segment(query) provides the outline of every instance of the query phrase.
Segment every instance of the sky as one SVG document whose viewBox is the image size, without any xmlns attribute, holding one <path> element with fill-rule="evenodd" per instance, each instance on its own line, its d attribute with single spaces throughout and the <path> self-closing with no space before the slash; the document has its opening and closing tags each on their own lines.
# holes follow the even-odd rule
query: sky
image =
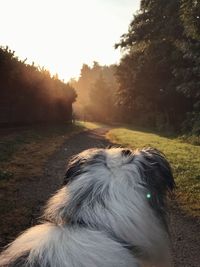
<svg viewBox="0 0 200 267">
<path fill-rule="evenodd" d="M 35 62 L 35 65 L 45 66 L 52 74 L 58 74 L 59 78 L 66 81 L 72 78 L 76 78 L 79 76 L 81 67 L 83 63 L 91 65 L 93 61 L 97 61 L 102 65 L 109 65 L 119 62 L 120 56 L 120 49 L 115 50 L 113 45 L 120 40 L 120 36 L 128 31 L 128 26 L 133 17 L 133 15 L 139 8 L 140 0 L 39 0 L 0 0 L 1 7 L 0 24 L 0 46 L 8 46 L 21 59 L 27 59 L 27 63 Z"/>
</svg>

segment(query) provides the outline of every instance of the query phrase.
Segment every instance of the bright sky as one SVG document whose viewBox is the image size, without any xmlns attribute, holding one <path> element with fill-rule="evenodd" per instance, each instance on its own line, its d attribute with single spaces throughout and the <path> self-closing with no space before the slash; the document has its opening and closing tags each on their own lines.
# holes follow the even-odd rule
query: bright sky
<svg viewBox="0 0 200 267">
<path fill-rule="evenodd" d="M 107 65 L 118 62 L 120 58 L 120 51 L 114 49 L 114 44 L 119 41 L 121 35 L 126 32 L 133 15 L 139 7 L 140 0 L 44 0 L 0 0 L 1 7 L 0 24 L 0 45 L 4 46 L 8 45 L 11 49 L 15 51 L 17 56 L 21 59 L 27 58 L 27 62 L 42 66 L 50 70 L 52 74 L 58 73 L 59 78 L 67 80 L 73 77 L 78 77 L 83 63 L 91 65 L 94 60 L 99 62 L 102 65 Z"/>
</svg>

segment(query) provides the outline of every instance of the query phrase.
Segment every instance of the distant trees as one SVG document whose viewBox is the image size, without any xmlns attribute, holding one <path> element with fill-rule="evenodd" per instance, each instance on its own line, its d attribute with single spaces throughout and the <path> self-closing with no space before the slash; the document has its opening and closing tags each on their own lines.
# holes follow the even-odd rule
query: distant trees
<svg viewBox="0 0 200 267">
<path fill-rule="evenodd" d="M 43 68 L 37 67 L 34 64 L 30 65 L 25 62 L 20 60 L 16 57 L 14 52 L 7 47 L 5 48 L 1 47 L 0 50 L 0 123 L 29 123 L 49 121 L 70 121 L 72 114 L 72 104 L 76 98 L 75 90 L 68 84 L 61 81 L 55 76 L 51 77 L 50 73 Z"/>
<path fill-rule="evenodd" d="M 87 120 L 103 122 L 110 122 L 115 120 L 117 115 L 116 102 L 116 94 L 118 85 L 117 84 L 115 76 L 114 77 L 115 67 L 113 66 L 100 66 L 98 62 L 94 62 L 92 68 L 85 64 L 83 64 L 81 71 L 80 78 L 76 81 L 71 81 L 72 86 L 75 87 L 78 96 L 77 101 L 74 105 L 74 109 L 77 116 L 82 119 Z"/>
<path fill-rule="evenodd" d="M 109 122 L 113 121 L 114 117 L 114 101 L 112 93 L 112 89 L 110 88 L 108 82 L 107 84 L 104 77 L 103 79 L 103 75 L 100 75 L 92 86 L 91 89 L 89 96 L 90 100 L 91 100 L 90 105 L 87 106 L 86 110 L 89 114 L 89 116 L 93 119 L 91 120 L 102 122 Z"/>
<path fill-rule="evenodd" d="M 199 1 L 189 0 L 170 0 L 166 1 L 160 0 L 142 0 L 140 9 L 131 22 L 127 33 L 123 35 L 120 41 L 116 46 L 121 48 L 125 52 L 118 67 L 116 72 L 119 83 L 118 100 L 118 104 L 121 106 L 122 116 L 125 121 L 156 128 L 160 130 L 170 129 L 174 129 L 178 130 L 182 127 L 195 131 L 200 133 L 200 120 L 199 116 L 200 112 L 200 45 L 200 17 Z M 190 124 L 186 121 L 189 117 Z M 191 117 L 193 117 L 193 122 L 191 123 Z M 197 125 L 199 122 L 199 130 Z"/>
</svg>

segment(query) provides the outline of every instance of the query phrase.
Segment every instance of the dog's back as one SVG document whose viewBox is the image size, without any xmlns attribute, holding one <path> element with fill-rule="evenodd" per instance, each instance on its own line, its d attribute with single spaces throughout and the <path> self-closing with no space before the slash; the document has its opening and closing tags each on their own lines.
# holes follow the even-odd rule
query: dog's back
<svg viewBox="0 0 200 267">
<path fill-rule="evenodd" d="M 134 267 L 138 266 L 137 262 L 128 250 L 118 243 L 109 238 L 105 233 L 98 231 L 90 230 L 82 228 L 69 228 L 61 226 L 56 226 L 50 223 L 46 223 L 31 228 L 15 240 L 7 250 L 0 256 L 0 266 L 11 267 L 88 267 L 115 267 L 113 266 L 125 267 L 129 266 Z"/>
</svg>

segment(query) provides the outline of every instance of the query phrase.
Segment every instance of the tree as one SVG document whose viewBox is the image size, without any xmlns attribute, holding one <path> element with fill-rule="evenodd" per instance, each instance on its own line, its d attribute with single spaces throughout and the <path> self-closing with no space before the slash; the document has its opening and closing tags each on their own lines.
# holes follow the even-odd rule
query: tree
<svg viewBox="0 0 200 267">
<path fill-rule="evenodd" d="M 77 81 L 73 81 L 73 85 L 76 89 L 77 94 L 78 96 L 77 101 L 74 106 L 76 114 L 80 119 L 85 119 L 95 121 L 113 121 L 115 116 L 114 115 L 116 111 L 115 104 L 115 99 L 117 84 L 115 76 L 114 77 L 115 67 L 113 66 L 102 66 L 97 62 L 94 61 L 92 67 L 87 66 L 89 65 L 83 64 L 81 71 L 80 77 Z"/>
<path fill-rule="evenodd" d="M 140 9 L 131 22 L 127 33 L 123 35 L 120 41 L 116 46 L 121 48 L 125 52 L 117 69 L 117 75 L 120 85 L 118 95 L 118 102 L 125 106 L 125 108 L 131 111 L 132 116 L 128 115 L 128 121 L 133 121 L 148 126 L 160 128 L 171 128 L 179 129 L 181 124 L 185 118 L 187 112 L 191 110 L 191 100 L 186 97 L 183 87 L 180 89 L 181 81 L 181 74 L 188 64 L 188 58 L 184 58 L 185 53 L 183 49 L 183 45 L 186 39 L 186 33 L 184 24 L 180 14 L 182 6 L 179 0 L 170 0 L 166 1 L 160 0 L 142 0 Z M 192 82 L 191 76 L 189 79 Z"/>
<path fill-rule="evenodd" d="M 179 91 L 183 92 L 186 97 L 191 103 L 191 108 L 187 115 L 187 119 L 183 125 L 185 131 L 190 131 L 195 134 L 200 134 L 200 2 L 195 0 L 182 0 L 181 3 L 180 14 L 184 27 L 185 40 L 178 44 L 183 54 L 184 61 L 188 62 L 183 68 L 179 69 L 175 69 L 176 78 L 179 80 L 179 84 L 177 88 Z"/>
<path fill-rule="evenodd" d="M 72 105 L 76 98 L 75 90 L 68 84 L 66 84 L 58 79 L 58 76 L 51 77 L 50 73 L 44 68 L 36 67 L 33 63 L 32 65 L 26 64 L 26 60 L 20 60 L 16 57 L 14 52 L 7 47 L 6 48 L 0 47 L 0 116 L 0 123 L 32 123 L 46 121 L 71 121 Z"/>
<path fill-rule="evenodd" d="M 90 106 L 87 107 L 92 120 L 102 122 L 106 122 L 108 123 L 112 121 L 113 117 L 113 100 L 110 88 L 109 87 L 102 75 L 99 76 L 99 77 L 92 86 L 91 88 L 90 95 Z"/>
</svg>

